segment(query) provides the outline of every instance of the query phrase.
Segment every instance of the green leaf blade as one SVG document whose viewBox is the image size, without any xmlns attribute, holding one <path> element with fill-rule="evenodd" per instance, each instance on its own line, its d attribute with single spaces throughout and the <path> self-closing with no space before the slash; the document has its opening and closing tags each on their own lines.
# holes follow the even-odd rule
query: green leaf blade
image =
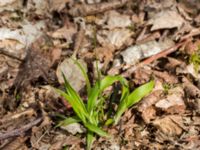
<svg viewBox="0 0 200 150">
<path fill-rule="evenodd" d="M 128 97 L 127 107 L 130 107 L 134 104 L 140 101 L 140 100 L 151 92 L 153 88 L 155 83 L 154 82 L 153 80 L 135 89 Z"/>
<path fill-rule="evenodd" d="M 102 81 L 101 79 L 100 86 L 100 90 L 102 90 L 102 91 L 113 84 L 114 83 L 118 81 L 123 85 L 128 87 L 128 84 L 126 79 L 120 76 L 106 76 Z"/>
<path fill-rule="evenodd" d="M 86 123 L 84 124 L 86 128 L 92 132 L 93 132 L 99 135 L 100 136 L 106 137 L 110 137 L 110 135 L 98 127 L 90 123 Z"/>
<path fill-rule="evenodd" d="M 75 117 L 71 117 L 67 118 L 59 122 L 56 126 L 56 127 L 65 126 L 69 125 L 70 124 L 81 122 L 81 120 L 79 118 Z"/>
</svg>

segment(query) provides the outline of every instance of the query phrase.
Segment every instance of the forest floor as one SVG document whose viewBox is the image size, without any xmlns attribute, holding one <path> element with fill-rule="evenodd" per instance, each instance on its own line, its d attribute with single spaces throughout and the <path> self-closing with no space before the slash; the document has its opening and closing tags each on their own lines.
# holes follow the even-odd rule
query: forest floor
<svg viewBox="0 0 200 150">
<path fill-rule="evenodd" d="M 195 150 L 200 149 L 200 48 L 200 0 L 194 0 L 92 0 L 0 0 L 0 122 L 0 150 L 57 150 L 66 149 L 73 150 L 86 149 L 86 129 L 83 124 L 77 123 L 57 126 L 62 116 L 69 117 L 75 115 L 70 104 L 55 91 L 53 87 L 63 89 L 64 85 L 62 72 L 75 90 L 85 99 L 85 81 L 78 67 L 71 58 L 76 59 L 86 69 L 91 81 L 96 80 L 96 63 L 101 71 L 102 75 L 121 75 L 128 80 L 131 91 L 153 79 L 155 81 L 155 85 L 151 93 L 125 112 L 117 125 L 102 128 L 113 137 L 109 138 L 97 136 L 92 146 L 94 150 L 122 150 L 145 149 L 166 149 Z M 109 94 L 105 108 L 112 108 L 114 113 L 116 104 L 112 104 L 111 97 L 119 102 L 118 96 L 113 95 L 117 84 L 104 91 Z"/>
</svg>

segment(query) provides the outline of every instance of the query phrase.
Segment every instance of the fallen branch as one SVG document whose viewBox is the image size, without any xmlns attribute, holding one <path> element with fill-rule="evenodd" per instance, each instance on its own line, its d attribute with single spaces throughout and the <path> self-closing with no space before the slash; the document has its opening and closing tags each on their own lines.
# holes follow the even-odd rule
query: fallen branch
<svg viewBox="0 0 200 150">
<path fill-rule="evenodd" d="M 40 123 L 43 119 L 43 117 L 41 117 L 37 119 L 32 122 L 29 123 L 20 128 L 12 130 L 13 131 L 8 131 L 5 133 L 1 133 L 0 136 L 0 140 L 2 140 L 12 137 L 19 136 L 23 134 L 34 126 Z"/>
<path fill-rule="evenodd" d="M 15 59 L 19 61 L 24 61 L 22 59 L 16 56 L 8 51 L 4 49 L 0 48 L 0 54 L 2 54 L 11 58 Z"/>
</svg>

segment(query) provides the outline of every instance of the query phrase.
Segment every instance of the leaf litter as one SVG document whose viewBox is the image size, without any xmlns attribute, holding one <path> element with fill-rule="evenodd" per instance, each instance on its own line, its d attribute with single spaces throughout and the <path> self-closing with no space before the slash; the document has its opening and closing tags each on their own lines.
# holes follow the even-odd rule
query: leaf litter
<svg viewBox="0 0 200 150">
<path fill-rule="evenodd" d="M 198 59 L 200 47 L 199 42 L 199 9 L 200 4 L 198 0 L 163 1 L 99 0 L 81 0 L 77 1 L 69 0 L 48 1 L 34 0 L 28 1 L 8 0 L 1 0 L 0 5 L 1 18 L 0 23 L 0 138 L 1 149 L 49 149 L 86 149 L 85 131 L 80 124 L 73 125 L 69 128 L 55 127 L 64 116 L 70 117 L 74 115 L 71 106 L 50 87 L 63 88 L 62 71 L 70 83 L 80 94 L 86 100 L 85 81 L 80 71 L 70 58 L 79 60 L 89 75 L 89 80 L 93 81 L 96 77 L 96 61 L 97 59 L 103 76 L 108 74 L 123 75 L 129 82 L 131 90 L 153 79 L 155 80 L 154 91 L 124 113 L 120 121 L 117 125 L 105 127 L 106 131 L 113 136 L 110 140 L 99 136 L 93 145 L 93 149 L 199 149 L 199 118 L 200 98 L 199 63 Z M 117 89 L 115 84 L 114 88 L 109 88 L 104 94 L 111 92 L 112 94 L 106 98 L 106 107 L 112 116 L 116 108 L 119 95 L 115 95 L 112 90 Z"/>
</svg>

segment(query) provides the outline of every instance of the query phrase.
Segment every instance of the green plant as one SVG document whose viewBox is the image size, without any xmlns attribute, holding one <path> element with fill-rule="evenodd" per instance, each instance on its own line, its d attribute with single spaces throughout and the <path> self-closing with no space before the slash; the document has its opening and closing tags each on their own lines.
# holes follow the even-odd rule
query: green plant
<svg viewBox="0 0 200 150">
<path fill-rule="evenodd" d="M 129 91 L 128 83 L 126 79 L 118 75 L 119 76 L 105 76 L 102 80 L 98 71 L 98 78 L 93 87 L 92 85 L 91 85 L 88 77 L 82 66 L 76 61 L 75 62 L 79 67 L 81 69 L 82 73 L 84 76 L 86 81 L 87 93 L 87 103 L 85 104 L 80 96 L 72 87 L 67 80 L 63 74 L 63 76 L 65 83 L 65 91 L 59 90 L 61 89 L 56 89 L 56 91 L 68 101 L 71 105 L 76 115 L 75 117 L 71 117 L 67 118 L 62 122 L 66 125 L 73 123 L 80 122 L 86 127 L 87 131 L 87 149 L 91 149 L 91 147 L 95 137 L 95 134 L 100 135 L 98 136 L 110 137 L 110 135 L 102 129 L 103 123 L 107 125 L 112 124 L 117 124 L 122 114 L 130 107 L 134 104 L 141 100 L 141 99 L 149 93 L 150 93 L 153 88 L 154 84 L 154 81 L 151 81 L 137 88 L 131 93 Z M 122 87 L 121 94 L 120 102 L 113 118 L 105 120 L 102 120 L 102 116 L 101 118 L 102 113 L 101 112 L 105 103 L 105 99 L 103 96 L 103 91 L 108 87 L 115 83 L 116 82 L 120 82 Z"/>
<path fill-rule="evenodd" d="M 198 46 L 198 51 L 192 54 L 189 59 L 189 63 L 192 63 L 194 65 L 194 69 L 197 74 L 199 70 L 200 60 L 200 46 Z"/>
<path fill-rule="evenodd" d="M 194 66 L 195 73 L 196 72 L 200 71 L 199 70 L 200 60 L 200 55 L 195 53 L 196 54 L 192 54 L 190 57 L 190 58 L 189 62 L 193 64 Z"/>
</svg>

